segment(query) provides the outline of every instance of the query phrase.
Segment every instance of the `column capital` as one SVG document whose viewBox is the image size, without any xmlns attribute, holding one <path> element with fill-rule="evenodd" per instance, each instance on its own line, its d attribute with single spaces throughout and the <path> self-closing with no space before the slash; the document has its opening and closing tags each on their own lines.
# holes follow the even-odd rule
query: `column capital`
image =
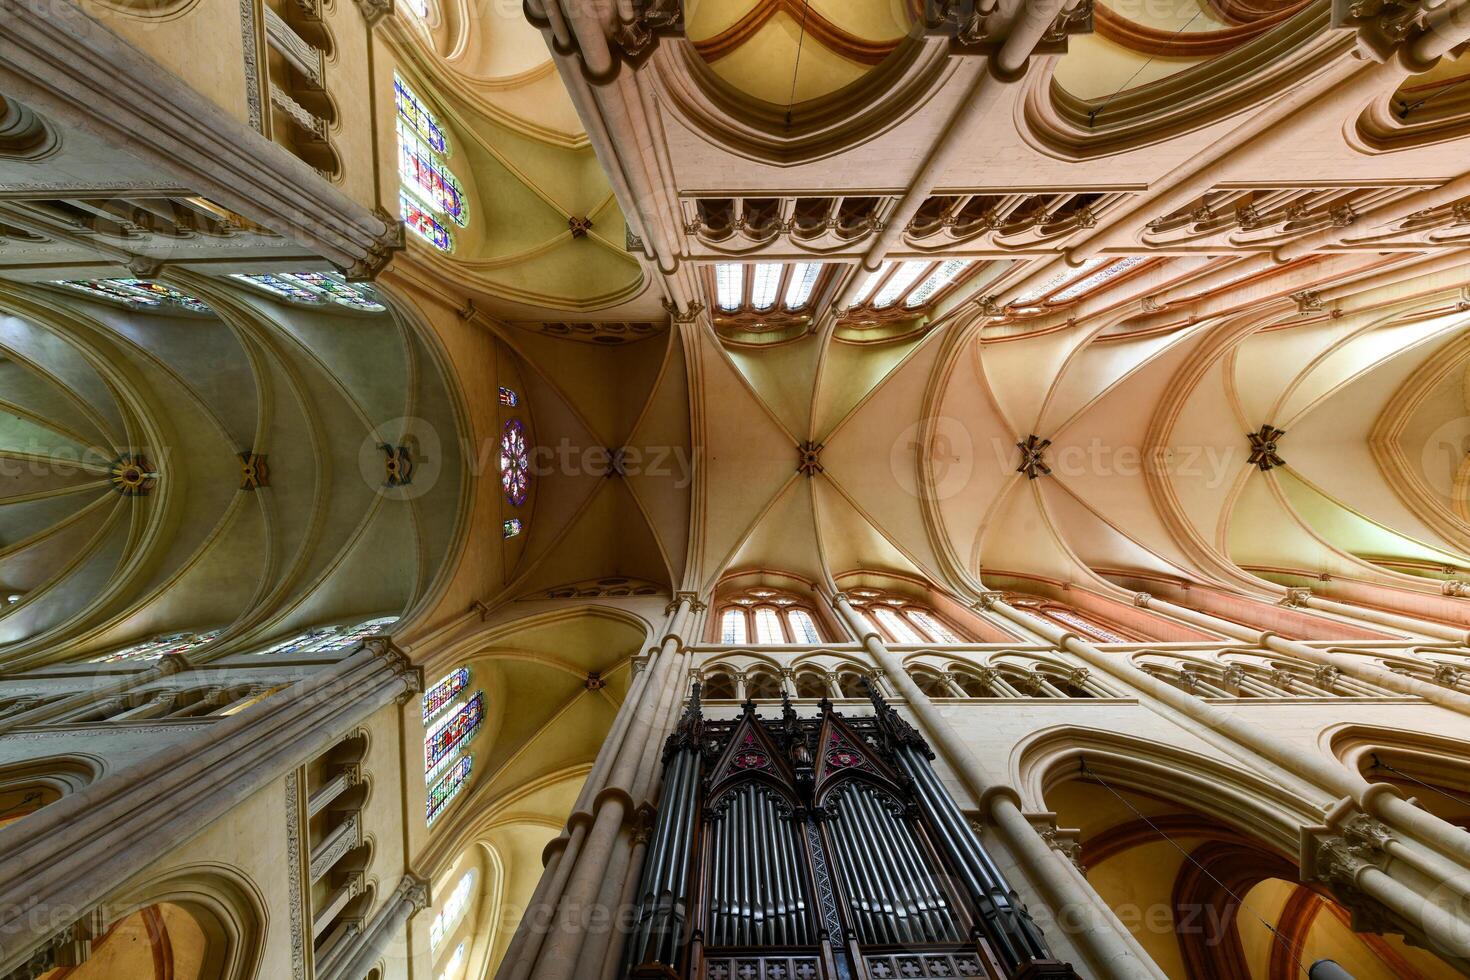
<svg viewBox="0 0 1470 980">
<path fill-rule="evenodd" d="M 431 900 L 431 884 L 426 878 L 410 872 L 401 879 L 395 892 L 395 901 L 409 904 L 412 908 L 411 915 L 429 907 Z"/>
<path fill-rule="evenodd" d="M 997 602 L 1004 601 L 1005 593 L 998 591 L 987 591 L 982 593 L 972 607 L 984 610 L 991 610 Z"/>
<path fill-rule="evenodd" d="M 414 695 L 423 691 L 424 681 L 422 668 L 417 666 L 387 637 L 371 637 L 364 642 L 364 646 L 374 657 L 383 661 L 403 683 L 404 689 L 395 699 L 400 705 L 406 703 Z"/>
<path fill-rule="evenodd" d="M 704 611 L 708 608 L 707 604 L 700 600 L 698 593 L 693 591 L 676 591 L 670 601 L 666 604 L 665 611 L 666 615 L 674 613 L 681 603 L 688 603 L 690 611 L 695 613 Z"/>
<path fill-rule="evenodd" d="M 1143 608 L 1147 608 L 1149 604 L 1154 598 L 1150 593 L 1141 591 L 1134 594 L 1133 599 L 1133 604 L 1138 607 Z"/>
</svg>

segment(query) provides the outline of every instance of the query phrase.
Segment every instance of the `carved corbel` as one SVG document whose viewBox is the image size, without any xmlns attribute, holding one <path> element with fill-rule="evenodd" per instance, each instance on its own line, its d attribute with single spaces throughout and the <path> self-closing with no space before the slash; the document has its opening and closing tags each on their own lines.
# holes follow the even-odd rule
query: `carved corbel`
<svg viewBox="0 0 1470 980">
<path fill-rule="evenodd" d="M 395 12 L 394 0 L 356 0 L 357 5 L 370 29 L 374 27 L 386 17 L 390 17 Z"/>
<path fill-rule="evenodd" d="M 385 230 L 369 244 L 367 254 L 345 270 L 345 277 L 352 282 L 373 281 L 396 253 L 405 247 L 405 227 L 401 218 L 380 207 L 374 209 L 373 215 L 384 224 Z"/>
</svg>

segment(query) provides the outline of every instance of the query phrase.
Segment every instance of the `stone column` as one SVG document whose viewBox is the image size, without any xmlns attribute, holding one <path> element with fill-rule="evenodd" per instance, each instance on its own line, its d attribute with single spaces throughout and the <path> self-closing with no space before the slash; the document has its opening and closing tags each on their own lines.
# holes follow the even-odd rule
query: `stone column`
<svg viewBox="0 0 1470 980">
<path fill-rule="evenodd" d="M 405 702 L 422 689 L 422 672 L 385 638 L 374 638 L 344 658 L 248 710 L 198 728 L 169 748 L 116 772 L 0 830 L 0 974 L 18 964 L 56 930 L 51 915 L 60 908 L 85 913 L 160 856 L 189 840 L 245 798 L 313 757 L 385 704 Z"/>
<path fill-rule="evenodd" d="M 1049 641 L 1212 731 L 1316 789 L 1320 796 L 1304 799 L 1308 804 L 1324 808 L 1356 807 L 1413 836 L 1406 840 L 1391 840 L 1387 846 L 1396 860 L 1385 869 L 1399 890 L 1412 887 L 1399 881 L 1403 866 L 1414 869 L 1441 888 L 1446 896 L 1470 897 L 1470 834 L 1406 802 L 1387 784 L 1369 784 L 1343 766 L 1302 747 L 1283 742 L 1265 730 L 1146 673 L 1127 659 L 1104 653 L 1078 636 L 1004 603 L 1000 593 L 988 593 L 983 601 L 986 608 L 1048 637 Z M 1462 939 L 1444 929 L 1450 920 L 1427 909 L 1406 920 L 1442 949 L 1452 950 Z M 1433 904 L 1421 896 L 1423 904 Z"/>
<path fill-rule="evenodd" d="M 326 971 L 324 975 L 318 975 L 317 980 L 361 980 L 388 949 L 392 942 L 405 936 L 407 925 L 412 916 L 430 905 L 430 886 L 428 881 L 412 874 L 403 877 L 392 895 L 355 943 L 357 948 L 341 967 Z"/>
<path fill-rule="evenodd" d="M 977 800 L 1024 873 L 1060 915 L 1082 915 L 1088 925 L 1068 933 L 1102 975 L 1114 980 L 1138 978 L 1167 979 L 1101 898 L 1080 875 L 1066 873 L 1060 865 L 1071 861 L 1049 847 L 1022 813 L 1019 795 L 983 765 L 909 676 L 901 660 L 888 649 L 870 623 L 853 608 L 844 592 L 835 592 L 831 598 L 833 609 L 891 680 L 891 684 L 915 716 L 924 735 L 939 749 L 972 796 Z"/>
<path fill-rule="evenodd" d="M 578 974 L 576 968 L 589 935 L 588 915 L 601 898 L 622 893 L 621 878 L 613 891 L 606 883 L 615 864 L 628 874 L 623 844 L 630 844 L 628 824 L 638 807 L 633 791 L 644 762 L 645 750 L 660 740 L 669 705 L 677 703 L 677 690 L 684 686 L 683 637 L 692 614 L 706 607 L 692 592 L 679 592 L 668 606 L 666 631 L 620 709 L 613 733 L 604 744 L 563 835 L 548 848 L 547 868 L 497 975 L 502 980 L 561 980 Z M 590 942 L 605 947 L 606 935 Z"/>
</svg>

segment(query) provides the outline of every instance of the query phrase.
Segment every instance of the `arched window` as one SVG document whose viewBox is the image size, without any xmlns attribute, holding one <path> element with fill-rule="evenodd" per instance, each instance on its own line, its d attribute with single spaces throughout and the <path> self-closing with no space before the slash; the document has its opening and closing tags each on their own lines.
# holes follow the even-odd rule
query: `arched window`
<svg viewBox="0 0 1470 980">
<path fill-rule="evenodd" d="M 1138 637 L 1127 635 L 1120 630 L 1098 622 L 1091 616 L 1057 602 L 1026 596 L 1012 598 L 1008 596 L 1007 600 L 1010 604 L 1047 620 L 1070 632 L 1076 632 L 1092 642 L 1113 643 L 1123 643 L 1138 642 Z"/>
<path fill-rule="evenodd" d="M 398 116 L 397 131 L 399 146 L 400 214 L 408 226 L 423 239 L 442 251 L 453 250 L 453 237 L 448 225 L 468 226 L 468 210 L 463 189 L 445 161 L 450 149 L 443 128 L 420 97 L 399 77 L 395 75 L 395 101 Z"/>
<path fill-rule="evenodd" d="M 888 643 L 920 645 L 925 644 L 956 644 L 974 642 L 945 621 L 930 607 L 899 594 L 865 587 L 852 590 L 847 594 L 851 605 L 865 612 L 876 630 Z"/>
<path fill-rule="evenodd" d="M 763 645 L 806 644 L 821 644 L 823 640 L 812 608 L 794 595 L 763 586 L 748 589 L 727 598 L 722 605 L 719 617 L 721 644 L 736 645 L 751 642 Z"/>
<path fill-rule="evenodd" d="M 353 625 L 340 624 L 314 628 L 300 633 L 257 652 L 261 655 L 307 654 L 338 651 L 354 647 L 365 638 L 383 633 L 385 628 L 398 621 L 397 615 L 373 618 Z"/>
<path fill-rule="evenodd" d="M 475 873 L 472 868 L 462 876 L 436 915 L 431 925 L 430 936 L 431 952 L 437 952 L 446 935 L 450 934 L 463 916 L 467 908 L 472 894 Z"/>
<path fill-rule="evenodd" d="M 176 632 L 126 646 L 93 659 L 92 663 L 110 663 L 126 661 L 148 661 L 161 659 L 164 655 L 173 653 L 184 654 L 213 642 L 223 630 L 215 629 L 202 632 Z"/>
<path fill-rule="evenodd" d="M 721 643 L 729 645 L 745 643 L 747 635 L 746 626 L 746 615 L 743 610 L 736 608 L 729 608 L 724 611 L 721 617 Z"/>
<path fill-rule="evenodd" d="M 820 636 L 812 616 L 804 609 L 797 608 L 787 611 L 787 624 L 795 642 L 805 644 L 817 644 L 821 642 Z"/>
<path fill-rule="evenodd" d="M 371 286 L 364 284 L 350 283 L 338 273 L 301 272 L 269 274 L 231 274 L 232 278 L 245 282 L 261 291 L 296 304 L 320 307 L 328 303 L 363 312 L 381 312 L 386 309 Z"/>
<path fill-rule="evenodd" d="M 197 298 L 166 285 L 150 280 L 123 278 L 84 280 L 54 280 L 52 284 L 102 300 L 122 305 L 130 309 L 157 312 L 177 312 L 181 310 L 192 314 L 213 315 L 213 309 Z"/>
<path fill-rule="evenodd" d="M 426 824 L 432 825 L 466 785 L 473 770 L 473 756 L 465 750 L 479 732 L 484 718 L 485 700 L 483 691 L 477 691 L 469 697 L 470 671 L 460 666 L 440 679 L 422 697 L 422 714 L 428 730 L 425 737 Z"/>
<path fill-rule="evenodd" d="M 456 947 L 453 954 L 446 963 L 444 969 L 439 975 L 438 980 L 454 980 L 464 965 L 466 950 L 466 943 L 462 941 Z"/>
</svg>

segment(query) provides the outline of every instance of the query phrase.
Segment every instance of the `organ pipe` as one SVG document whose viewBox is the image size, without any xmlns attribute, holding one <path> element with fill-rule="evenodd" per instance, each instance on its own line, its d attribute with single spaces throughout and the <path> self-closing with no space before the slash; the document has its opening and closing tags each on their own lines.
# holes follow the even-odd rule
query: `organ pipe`
<svg viewBox="0 0 1470 980">
<path fill-rule="evenodd" d="M 801 718 L 784 697 L 781 718 L 762 720 L 749 699 L 736 720 L 703 720 L 696 684 L 684 716 L 665 748 L 663 785 L 637 894 L 637 914 L 628 943 L 627 974 L 632 980 L 703 980 L 752 976 L 815 980 L 849 980 L 937 963 L 935 976 L 1076 980 L 1070 966 L 1051 959 L 1044 938 L 934 772 L 925 741 L 873 692 L 874 716 L 847 719 L 823 699 L 818 717 Z"/>
</svg>

